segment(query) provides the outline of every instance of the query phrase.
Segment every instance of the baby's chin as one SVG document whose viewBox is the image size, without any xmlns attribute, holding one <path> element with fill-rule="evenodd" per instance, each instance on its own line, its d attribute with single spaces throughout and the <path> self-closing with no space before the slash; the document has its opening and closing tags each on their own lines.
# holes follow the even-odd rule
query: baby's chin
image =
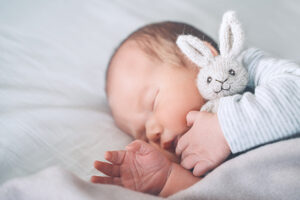
<svg viewBox="0 0 300 200">
<path fill-rule="evenodd" d="M 161 152 L 171 161 L 176 163 L 180 163 L 180 159 L 177 155 L 176 157 L 175 150 L 171 150 L 169 151 L 161 148 L 161 146 L 159 144 L 151 142 L 148 143 L 150 144 L 160 151 Z"/>
</svg>

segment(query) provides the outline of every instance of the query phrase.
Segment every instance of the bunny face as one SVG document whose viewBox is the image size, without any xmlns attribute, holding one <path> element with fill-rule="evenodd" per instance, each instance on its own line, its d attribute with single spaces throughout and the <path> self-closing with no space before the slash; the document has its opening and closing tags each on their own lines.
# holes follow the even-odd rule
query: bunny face
<svg viewBox="0 0 300 200">
<path fill-rule="evenodd" d="M 241 63 L 235 60 L 221 58 L 220 56 L 215 57 L 215 62 L 211 63 L 212 64 L 201 69 L 197 77 L 197 84 L 199 91 L 204 98 L 208 100 L 216 99 L 221 97 L 235 94 L 243 91 L 247 85 L 248 79 L 248 75 L 247 70 L 243 67 Z"/>
<path fill-rule="evenodd" d="M 191 35 L 180 35 L 177 39 L 177 44 L 181 51 L 193 62 L 200 68 L 201 68 L 197 77 L 197 83 L 198 89 L 203 97 L 208 100 L 211 100 L 225 96 L 232 95 L 243 91 L 247 85 L 248 79 L 247 70 L 237 58 L 242 51 L 244 39 L 244 33 L 234 11 L 229 11 L 224 14 L 219 33 L 220 47 L 220 55 L 214 57 L 209 48 L 205 45 L 203 41 L 198 38 Z"/>
</svg>

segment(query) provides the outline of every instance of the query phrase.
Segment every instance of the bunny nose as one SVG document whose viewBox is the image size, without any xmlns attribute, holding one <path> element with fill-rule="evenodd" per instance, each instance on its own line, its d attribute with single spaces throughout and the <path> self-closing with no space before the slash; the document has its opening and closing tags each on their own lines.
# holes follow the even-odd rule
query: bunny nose
<svg viewBox="0 0 300 200">
<path fill-rule="evenodd" d="M 230 88 L 230 84 L 229 84 L 225 82 L 229 79 L 227 78 L 223 81 L 221 81 L 216 79 L 216 81 L 221 83 L 221 90 L 229 90 Z"/>
<path fill-rule="evenodd" d="M 217 94 L 218 94 L 222 91 L 225 90 L 229 91 L 231 87 L 229 83 L 227 82 L 228 78 L 227 78 L 223 81 L 221 81 L 217 79 L 215 79 L 215 81 L 221 83 L 219 84 L 215 84 L 214 88 L 214 92 Z"/>
<path fill-rule="evenodd" d="M 225 90 L 229 90 L 230 89 L 230 85 L 227 83 L 223 83 L 221 87 L 221 89 Z"/>
</svg>

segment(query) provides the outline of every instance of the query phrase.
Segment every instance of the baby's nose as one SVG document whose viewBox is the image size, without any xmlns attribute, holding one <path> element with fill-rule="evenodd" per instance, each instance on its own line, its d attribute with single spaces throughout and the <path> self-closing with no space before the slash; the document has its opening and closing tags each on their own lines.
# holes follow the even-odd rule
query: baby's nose
<svg viewBox="0 0 300 200">
<path fill-rule="evenodd" d="M 156 132 L 147 134 L 147 137 L 149 141 L 155 142 L 159 142 L 161 135 L 162 134 L 158 132 L 154 133 Z"/>
</svg>

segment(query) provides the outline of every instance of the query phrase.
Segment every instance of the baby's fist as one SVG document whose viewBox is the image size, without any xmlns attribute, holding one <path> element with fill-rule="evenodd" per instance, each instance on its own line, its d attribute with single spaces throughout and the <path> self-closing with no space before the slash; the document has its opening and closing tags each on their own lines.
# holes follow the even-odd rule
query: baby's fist
<svg viewBox="0 0 300 200">
<path fill-rule="evenodd" d="M 224 137 L 218 121 L 217 114 L 195 111 L 190 111 L 187 116 L 187 123 L 190 127 L 192 125 L 191 129 L 184 134 L 179 140 L 176 149 L 176 154 L 179 155 L 181 154 L 181 164 L 184 168 L 189 169 L 193 168 L 193 173 L 195 176 L 199 176 L 203 175 L 209 171 L 216 167 L 220 164 L 228 157 L 230 153 L 230 149 Z"/>
</svg>

